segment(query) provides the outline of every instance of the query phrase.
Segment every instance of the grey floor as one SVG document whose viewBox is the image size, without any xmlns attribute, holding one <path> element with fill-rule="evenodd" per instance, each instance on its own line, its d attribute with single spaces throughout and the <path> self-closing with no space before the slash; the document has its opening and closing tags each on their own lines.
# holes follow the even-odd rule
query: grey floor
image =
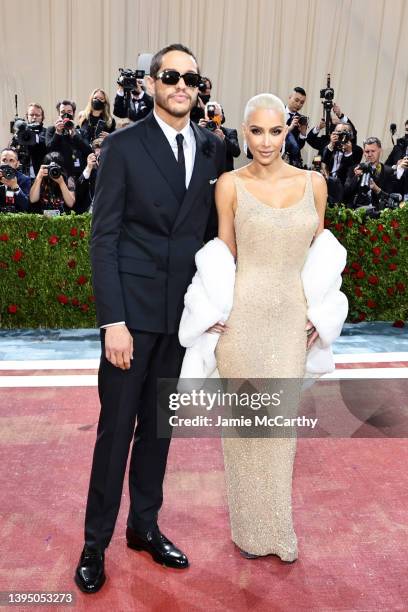
<svg viewBox="0 0 408 612">
<path fill-rule="evenodd" d="M 23 329 L 19 330 L 0 330 L 0 360 L 28 360 L 95 359 L 100 357 L 99 331 L 95 329 L 61 330 Z M 334 345 L 335 354 L 347 353 L 408 352 L 408 327 L 401 329 L 395 328 L 388 322 L 367 322 L 356 324 L 345 324 L 342 335 Z"/>
</svg>

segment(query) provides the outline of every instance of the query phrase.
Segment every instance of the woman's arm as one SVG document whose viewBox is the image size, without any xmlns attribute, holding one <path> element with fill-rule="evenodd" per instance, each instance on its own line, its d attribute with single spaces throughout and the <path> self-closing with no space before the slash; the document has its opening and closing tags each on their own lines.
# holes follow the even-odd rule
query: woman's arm
<svg viewBox="0 0 408 612">
<path fill-rule="evenodd" d="M 312 171 L 311 175 L 312 179 L 312 183 L 316 210 L 318 214 L 319 218 L 319 225 L 317 229 L 315 234 L 314 239 L 324 230 L 324 221 L 328 195 L 327 190 L 327 186 L 326 181 L 322 175 L 317 172 Z"/>
<path fill-rule="evenodd" d="M 218 237 L 226 243 L 234 257 L 236 259 L 237 253 L 234 224 L 236 197 L 236 191 L 234 181 L 231 173 L 224 173 L 219 178 L 216 185 L 215 195 L 215 199 L 218 217 Z"/>
<path fill-rule="evenodd" d="M 40 193 L 42 181 L 44 177 L 48 175 L 48 170 L 45 165 L 41 165 L 38 173 L 30 190 L 29 195 L 29 199 L 30 203 L 37 203 L 40 199 Z"/>
</svg>

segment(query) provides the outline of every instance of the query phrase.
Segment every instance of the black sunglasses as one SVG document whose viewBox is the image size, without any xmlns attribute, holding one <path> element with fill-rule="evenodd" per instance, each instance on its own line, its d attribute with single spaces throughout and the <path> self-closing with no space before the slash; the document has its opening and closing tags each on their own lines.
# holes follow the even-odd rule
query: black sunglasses
<svg viewBox="0 0 408 612">
<path fill-rule="evenodd" d="M 177 70 L 168 69 L 159 73 L 155 78 L 161 80 L 163 84 L 170 85 L 176 85 L 182 77 L 186 86 L 194 88 L 198 87 L 201 81 L 201 77 L 198 73 L 188 72 L 184 74 L 180 74 Z"/>
</svg>

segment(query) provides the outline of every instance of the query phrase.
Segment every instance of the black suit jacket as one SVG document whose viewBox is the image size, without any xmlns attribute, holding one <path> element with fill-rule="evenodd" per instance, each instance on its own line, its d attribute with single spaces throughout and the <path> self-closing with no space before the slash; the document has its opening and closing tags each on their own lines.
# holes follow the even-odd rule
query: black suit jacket
<svg viewBox="0 0 408 612">
<path fill-rule="evenodd" d="M 35 175 L 37 174 L 43 161 L 44 157 L 47 153 L 46 144 L 46 128 L 42 127 L 38 135 L 39 137 L 39 142 L 34 145 L 26 146 L 30 157 L 30 161 L 33 167 Z M 11 141 L 10 145 L 18 150 L 22 147 L 18 143 L 17 138 L 18 137 L 14 136 Z M 27 173 L 29 172 L 29 168 L 26 168 Z"/>
<path fill-rule="evenodd" d="M 153 98 L 145 92 L 142 98 L 138 103 L 136 108 L 135 102 L 132 97 L 130 100 L 129 119 L 134 122 L 141 120 L 149 114 L 153 108 L 154 104 Z M 114 101 L 113 114 L 120 118 L 127 118 L 127 110 L 125 104 L 125 96 L 123 95 L 116 94 Z"/>
<path fill-rule="evenodd" d="M 61 135 L 56 132 L 55 126 L 49 126 L 46 131 L 46 146 L 48 152 L 56 151 L 60 153 L 64 160 L 64 167 L 68 176 L 73 176 L 78 177 L 82 172 L 86 165 L 86 160 L 88 155 L 93 152 L 91 147 L 82 137 L 78 129 L 73 136 Z M 75 159 L 79 159 L 79 166 L 75 164 Z"/>
<path fill-rule="evenodd" d="M 239 144 L 237 131 L 236 129 L 228 128 L 221 126 L 220 129 L 224 133 L 225 137 L 224 141 L 225 145 L 226 155 L 226 165 L 225 167 L 226 171 L 230 171 L 234 169 L 234 157 L 239 157 L 240 153 L 241 153 Z"/>
<path fill-rule="evenodd" d="M 374 182 L 386 193 L 401 193 L 403 186 L 403 177 L 399 182 L 397 179 L 394 171 L 391 167 L 381 163 L 381 169 L 379 174 L 373 178 Z M 354 198 L 357 193 L 360 180 L 354 173 L 355 164 L 349 171 L 345 184 L 344 197 L 346 203 L 352 206 Z M 374 192 L 372 192 L 372 199 L 375 206 L 378 202 L 378 195 Z"/>
<path fill-rule="evenodd" d="M 350 168 L 353 168 L 360 163 L 363 153 L 362 147 L 353 144 L 352 150 L 352 154 L 348 156 L 343 155 L 341 159 L 340 164 L 337 170 L 337 176 L 344 186 Z M 322 162 L 325 163 L 331 175 L 334 164 L 336 151 L 332 151 L 326 146 L 323 151 L 322 156 Z"/>
<path fill-rule="evenodd" d="M 102 147 L 93 208 L 91 256 L 98 325 L 122 321 L 131 329 L 160 333 L 176 333 L 184 304 L 184 295 L 195 271 L 194 255 L 202 246 L 211 210 L 214 206 L 215 179 L 224 171 L 225 151 L 222 141 L 207 130 L 192 124 L 196 141 L 195 162 L 191 181 L 183 199 L 180 195 L 180 170 L 173 152 L 163 132 L 152 114 L 143 120 L 106 138 Z"/>
<path fill-rule="evenodd" d="M 408 150 L 408 138 L 403 138 L 399 138 L 394 146 L 385 163 L 387 165 L 392 166 L 394 165 L 407 154 Z"/>
</svg>

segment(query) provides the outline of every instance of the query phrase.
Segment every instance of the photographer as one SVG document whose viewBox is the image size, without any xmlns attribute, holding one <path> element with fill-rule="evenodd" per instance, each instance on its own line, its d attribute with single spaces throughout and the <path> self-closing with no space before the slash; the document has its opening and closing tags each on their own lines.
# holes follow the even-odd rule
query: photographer
<svg viewBox="0 0 408 612">
<path fill-rule="evenodd" d="M 24 175 L 18 170 L 19 162 L 18 156 L 15 150 L 6 148 L 1 151 L 0 158 L 0 212 L 22 212 L 28 210 L 28 194 L 31 183 L 29 177 Z"/>
<path fill-rule="evenodd" d="M 372 204 L 372 206 L 378 210 L 384 207 L 379 200 L 386 200 L 390 194 L 400 194 L 402 197 L 403 182 L 399 181 L 394 170 L 390 167 L 380 162 L 381 152 L 382 154 L 381 141 L 375 137 L 369 137 L 363 143 L 364 149 L 365 163 L 360 163 L 355 167 L 350 169 L 345 185 L 345 199 L 346 203 L 353 207 Z"/>
<path fill-rule="evenodd" d="M 408 155 L 408 119 L 405 123 L 405 136 L 398 139 L 387 159 L 385 163 L 388 166 L 397 166 L 398 162 Z"/>
<path fill-rule="evenodd" d="M 113 114 L 119 118 L 127 118 L 134 122 L 141 120 L 150 113 L 153 108 L 153 98 L 147 94 L 143 85 L 143 79 L 139 79 L 134 76 L 135 72 L 128 70 L 122 70 L 118 82 L 118 87 L 114 102 Z M 127 95 L 125 96 L 125 88 Z"/>
<path fill-rule="evenodd" d="M 47 211 L 52 211 L 51 215 L 59 215 L 72 209 L 75 203 L 75 183 L 71 176 L 68 179 L 63 158 L 58 152 L 51 152 L 45 156 L 43 165 L 41 167 L 31 188 L 29 197 L 30 201 L 30 212 L 42 214 L 47 214 Z"/>
<path fill-rule="evenodd" d="M 92 207 L 95 190 L 97 171 L 99 164 L 99 159 L 103 138 L 98 138 L 92 142 L 93 153 L 89 154 L 87 160 L 87 165 L 83 172 L 76 182 L 75 193 L 75 203 L 74 210 L 78 215 L 87 212 L 92 212 Z"/>
<path fill-rule="evenodd" d="M 225 121 L 223 110 L 220 104 L 212 101 L 206 103 L 204 111 L 204 118 L 200 119 L 198 125 L 210 130 L 222 140 L 225 145 L 226 157 L 225 170 L 229 171 L 234 169 L 234 157 L 239 157 L 240 153 L 240 148 L 238 140 L 237 130 L 225 127 L 221 124 Z"/>
<path fill-rule="evenodd" d="M 87 155 L 92 152 L 90 145 L 84 140 L 79 131 L 75 129 L 74 119 L 76 107 L 75 101 L 64 100 L 57 103 L 56 108 L 58 112 L 58 117 L 54 126 L 47 127 L 46 134 L 46 143 L 47 151 L 61 153 L 63 160 L 63 164 L 66 169 L 68 176 L 79 177 L 86 164 Z"/>
<path fill-rule="evenodd" d="M 24 171 L 33 181 L 38 171 L 42 160 L 46 153 L 46 130 L 43 125 L 44 121 L 44 111 L 41 105 L 37 103 L 30 103 L 27 108 L 26 117 L 26 121 L 17 120 L 14 125 L 14 134 L 10 143 L 11 147 L 17 150 L 19 159 L 22 164 Z"/>
<path fill-rule="evenodd" d="M 201 119 L 204 119 L 205 111 L 205 105 L 210 101 L 212 89 L 212 84 L 211 80 L 207 77 L 202 77 L 199 86 L 199 92 L 197 98 L 197 103 L 192 109 L 190 114 L 190 118 L 194 123 L 198 124 Z"/>
<path fill-rule="evenodd" d="M 295 87 L 289 97 L 286 107 L 286 123 L 289 127 L 287 136 L 285 142 L 285 153 L 290 164 L 299 167 L 303 167 L 303 161 L 301 155 L 301 150 L 305 145 L 307 134 L 308 119 L 299 112 L 303 106 L 306 100 L 306 91 L 301 87 Z"/>
<path fill-rule="evenodd" d="M 100 89 L 95 89 L 91 94 L 85 109 L 79 113 L 79 117 L 78 126 L 82 137 L 89 144 L 97 138 L 104 138 L 116 129 L 116 123 L 110 112 L 110 102 L 105 92 Z"/>
<path fill-rule="evenodd" d="M 322 162 L 327 169 L 330 176 L 339 178 L 344 186 L 349 169 L 359 163 L 362 157 L 363 151 L 361 147 L 353 143 L 354 138 L 353 133 L 348 124 L 338 123 L 330 136 L 329 144 L 323 149 L 322 158 Z"/>
<path fill-rule="evenodd" d="M 322 156 L 324 148 L 330 143 L 330 136 L 324 133 L 320 134 L 325 128 L 325 121 L 323 117 L 319 123 L 319 124 L 310 129 L 307 135 L 306 142 L 313 148 L 318 150 L 318 154 Z M 357 131 L 348 116 L 343 113 L 338 104 L 334 103 L 330 117 L 330 127 L 331 131 L 334 131 L 336 125 L 340 123 L 346 124 L 353 135 L 352 139 L 352 143 L 356 144 L 357 138 Z"/>
</svg>

